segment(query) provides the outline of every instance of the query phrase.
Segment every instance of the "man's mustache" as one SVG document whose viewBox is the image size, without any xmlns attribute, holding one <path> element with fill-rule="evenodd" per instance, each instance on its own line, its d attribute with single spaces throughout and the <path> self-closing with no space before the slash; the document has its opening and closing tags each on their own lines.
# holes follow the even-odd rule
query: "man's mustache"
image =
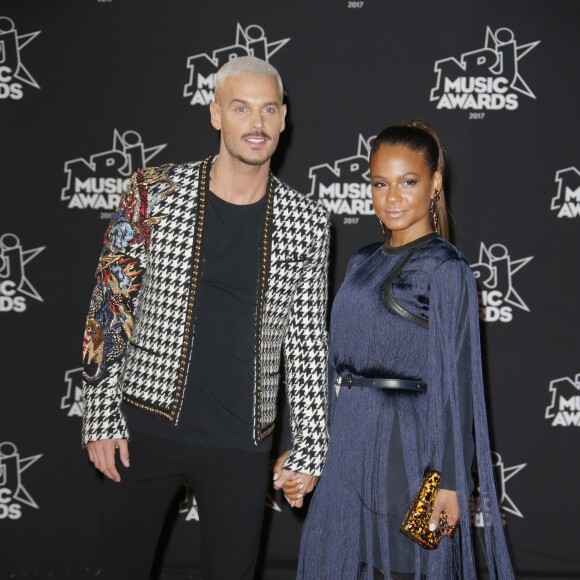
<svg viewBox="0 0 580 580">
<path fill-rule="evenodd" d="M 255 132 L 247 133 L 242 135 L 242 139 L 252 138 L 250 137 L 264 138 L 268 140 L 271 140 L 271 136 L 261 131 L 257 131 L 259 132 Z"/>
</svg>

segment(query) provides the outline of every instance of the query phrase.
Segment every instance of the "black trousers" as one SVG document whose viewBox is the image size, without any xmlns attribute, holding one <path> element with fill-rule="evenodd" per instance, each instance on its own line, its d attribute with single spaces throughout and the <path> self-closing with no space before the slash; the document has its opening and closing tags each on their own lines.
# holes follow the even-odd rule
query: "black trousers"
<svg viewBox="0 0 580 580">
<path fill-rule="evenodd" d="M 201 539 L 202 571 L 203 580 L 251 580 L 254 575 L 269 478 L 268 473 L 269 453 L 195 447 L 136 433 L 131 436 L 129 447 L 131 468 L 126 469 L 117 461 L 122 480 L 119 484 L 105 478 L 103 490 L 103 505 L 100 543 L 101 579 L 106 580 L 145 580 L 149 578 L 156 549 L 169 505 L 183 482 L 188 482 L 197 501 Z"/>
</svg>

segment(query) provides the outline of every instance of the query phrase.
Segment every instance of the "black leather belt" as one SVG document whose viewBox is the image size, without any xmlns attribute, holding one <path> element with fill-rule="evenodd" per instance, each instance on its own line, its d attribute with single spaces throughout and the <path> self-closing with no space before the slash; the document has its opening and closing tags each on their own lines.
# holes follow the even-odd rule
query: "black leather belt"
<svg viewBox="0 0 580 580">
<path fill-rule="evenodd" d="M 402 390 L 424 393 L 427 391 L 427 384 L 423 382 L 405 379 L 379 378 L 373 379 L 369 378 L 355 377 L 349 374 L 345 374 L 338 377 L 335 383 L 339 386 L 344 386 L 348 388 L 355 387 L 363 387 L 380 388 Z"/>
</svg>

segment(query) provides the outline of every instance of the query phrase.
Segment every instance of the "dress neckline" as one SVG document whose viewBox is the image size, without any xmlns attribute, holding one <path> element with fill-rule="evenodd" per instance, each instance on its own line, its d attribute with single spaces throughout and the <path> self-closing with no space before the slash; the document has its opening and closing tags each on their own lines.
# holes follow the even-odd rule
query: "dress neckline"
<svg viewBox="0 0 580 580">
<path fill-rule="evenodd" d="M 435 238 L 440 237 L 435 233 L 431 233 L 420 237 L 406 244 L 400 246 L 394 247 L 388 245 L 388 240 L 382 245 L 382 249 L 384 253 L 389 255 L 394 254 L 402 253 L 408 250 L 422 245 Z"/>
</svg>

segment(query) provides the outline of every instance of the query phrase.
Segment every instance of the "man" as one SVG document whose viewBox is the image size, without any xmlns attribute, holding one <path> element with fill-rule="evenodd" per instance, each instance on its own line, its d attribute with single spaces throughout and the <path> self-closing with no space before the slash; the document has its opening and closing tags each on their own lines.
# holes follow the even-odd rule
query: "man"
<svg viewBox="0 0 580 580">
<path fill-rule="evenodd" d="M 321 470 L 327 445 L 326 414 L 326 341 L 325 318 L 328 239 L 328 217 L 324 209 L 277 180 L 268 169 L 285 123 L 282 83 L 276 70 L 265 62 L 249 56 L 229 61 L 216 74 L 215 101 L 210 105 L 211 123 L 220 133 L 219 155 L 194 163 L 140 169 L 133 176 L 106 233 L 84 337 L 84 405 L 83 439 L 91 461 L 105 476 L 100 555 L 104 578 L 126 580 L 147 578 L 169 502 L 186 479 L 196 496 L 200 517 L 203 580 L 246 579 L 253 578 L 267 488 L 267 472 L 283 352 L 293 443 L 281 469 L 278 464 L 275 486 L 298 479 L 303 493 L 311 491 Z"/>
</svg>

